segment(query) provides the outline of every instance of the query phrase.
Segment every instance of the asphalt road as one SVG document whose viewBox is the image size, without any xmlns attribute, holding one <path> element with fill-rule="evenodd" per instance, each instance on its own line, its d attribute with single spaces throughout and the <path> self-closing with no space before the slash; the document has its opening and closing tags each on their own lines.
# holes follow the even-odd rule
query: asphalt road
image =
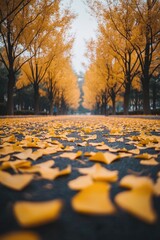
<svg viewBox="0 0 160 240">
<path fill-rule="evenodd" d="M 65 168 L 68 164 L 72 164 L 72 174 L 60 177 L 53 181 L 41 179 L 35 180 L 23 190 L 19 192 L 10 189 L 0 184 L 0 235 L 13 231 L 24 230 L 17 222 L 13 213 L 12 208 L 14 203 L 19 200 L 38 201 L 52 200 L 59 198 L 64 200 L 65 204 L 60 218 L 54 222 L 38 227 L 28 229 L 40 234 L 42 240 L 99 240 L 103 239 L 114 240 L 124 239 L 145 240 L 160 240 L 160 197 L 153 197 L 153 204 L 158 216 L 157 222 L 153 224 L 148 224 L 142 221 L 116 206 L 114 199 L 117 193 L 121 192 L 125 189 L 120 188 L 117 182 L 113 183 L 111 189 L 111 199 L 117 209 L 117 214 L 105 216 L 92 216 L 80 214 L 73 210 L 71 204 L 71 199 L 78 192 L 72 190 L 67 186 L 67 182 L 81 175 L 75 168 L 79 168 L 92 166 L 95 162 L 88 161 L 83 155 L 80 159 L 85 162 L 84 166 L 81 161 L 74 160 L 74 162 L 67 158 L 61 158 L 58 156 L 60 153 L 44 156 L 37 160 L 37 163 L 45 161 L 54 157 L 56 167 Z M 151 120 L 144 122 L 139 117 L 133 128 L 133 132 L 129 131 L 123 132 L 124 142 L 117 141 L 113 142 L 108 141 L 109 138 L 114 137 L 117 139 L 121 137 L 117 135 L 111 136 L 107 127 L 108 122 L 116 128 L 126 125 L 122 121 L 128 122 L 126 118 L 117 120 L 107 117 L 98 118 L 94 117 L 77 117 L 72 118 L 68 117 L 46 118 L 42 122 L 39 120 L 30 120 L 30 124 L 27 125 L 26 130 L 36 134 L 38 129 L 39 136 L 44 135 L 49 123 L 57 127 L 56 131 L 61 133 L 65 131 L 72 131 L 66 136 L 77 138 L 72 142 L 58 138 L 51 138 L 57 140 L 65 146 L 75 146 L 74 152 L 80 150 L 84 152 L 97 151 L 95 147 L 91 146 L 82 147 L 77 145 L 78 142 L 82 142 L 82 138 L 79 133 L 83 127 L 91 127 L 93 131 L 87 135 L 97 135 L 96 140 L 88 140 L 88 142 L 103 142 L 107 144 L 111 147 L 132 149 L 132 145 L 127 145 L 127 137 L 140 134 L 136 130 L 136 126 L 144 131 L 147 127 L 147 131 L 151 128 L 150 132 L 156 136 L 160 136 L 160 123 L 159 119 L 155 120 Z M 101 164 L 111 170 L 119 170 L 119 180 L 124 176 L 132 172 L 140 173 L 144 176 L 149 176 L 155 181 L 160 170 L 159 165 L 155 166 L 149 166 L 141 165 L 139 160 L 132 157 L 128 157 L 112 163 L 108 165 Z M 20 121 L 9 120 L 13 122 L 5 123 L 6 119 L 1 119 L 1 128 L 8 134 L 11 129 L 13 134 L 21 125 Z M 142 149 L 140 153 L 147 152 L 153 154 L 158 153 L 152 148 Z M 15 134 L 20 141 L 24 136 L 16 132 Z M 132 128 L 131 122 L 127 124 L 127 128 Z M 156 124 L 156 131 L 153 129 Z M 50 185 L 49 189 L 45 186 Z M 158 160 L 160 163 L 160 154 Z M 139 122 L 141 126 L 137 126 Z"/>
</svg>

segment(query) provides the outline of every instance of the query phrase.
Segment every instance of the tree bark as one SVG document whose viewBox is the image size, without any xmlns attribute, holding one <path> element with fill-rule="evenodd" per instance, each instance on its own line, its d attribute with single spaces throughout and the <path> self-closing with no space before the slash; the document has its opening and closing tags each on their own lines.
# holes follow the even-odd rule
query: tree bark
<svg viewBox="0 0 160 240">
<path fill-rule="evenodd" d="M 130 96 L 131 84 L 132 83 L 128 82 L 124 85 L 126 85 L 124 95 L 124 100 L 123 105 L 124 111 L 124 115 L 128 115 L 129 104 Z"/>
<path fill-rule="evenodd" d="M 154 83 L 152 88 L 153 100 L 153 110 L 155 111 L 156 110 L 156 106 L 157 94 L 156 84 Z"/>
<path fill-rule="evenodd" d="M 50 104 L 49 113 L 51 115 L 53 115 L 53 109 L 54 101 L 52 100 L 50 100 Z"/>
<path fill-rule="evenodd" d="M 146 114 L 150 114 L 150 106 L 149 91 L 149 79 L 145 78 L 145 81 L 144 79 L 142 80 L 143 92 L 143 113 Z"/>
<path fill-rule="evenodd" d="M 37 115 L 39 114 L 39 97 L 40 99 L 39 92 L 39 86 L 36 84 L 34 84 L 34 114 Z"/>
<path fill-rule="evenodd" d="M 15 79 L 14 73 L 13 71 L 9 71 L 8 78 L 7 94 L 7 115 L 14 115 L 14 95 Z"/>
</svg>

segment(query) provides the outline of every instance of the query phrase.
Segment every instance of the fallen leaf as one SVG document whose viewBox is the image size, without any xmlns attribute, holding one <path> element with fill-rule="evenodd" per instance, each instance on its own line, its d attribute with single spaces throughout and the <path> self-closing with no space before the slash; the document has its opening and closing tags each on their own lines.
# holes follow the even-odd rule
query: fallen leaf
<svg viewBox="0 0 160 240">
<path fill-rule="evenodd" d="M 10 155 L 7 156 L 2 158 L 0 158 L 0 162 L 5 162 L 10 160 Z"/>
<path fill-rule="evenodd" d="M 144 176 L 143 176 L 127 175 L 121 179 L 120 184 L 121 187 L 131 188 L 135 188 L 140 187 L 146 185 L 147 185 L 149 189 L 150 186 L 150 188 L 153 192 L 153 187 L 154 185 L 152 179 L 148 177 Z"/>
<path fill-rule="evenodd" d="M 117 181 L 118 177 L 118 171 L 114 170 L 116 171 L 111 171 L 103 167 L 99 164 L 97 164 L 99 163 L 95 164 L 95 173 L 94 171 L 91 175 L 94 180 L 101 181 L 106 181 L 113 182 Z"/>
<path fill-rule="evenodd" d="M 88 176 L 81 176 L 68 182 L 68 185 L 70 189 L 75 190 L 81 190 L 93 184 L 93 180 L 92 180 L 91 176 L 87 175 Z"/>
<path fill-rule="evenodd" d="M 73 197 L 71 203 L 74 210 L 81 213 L 87 214 L 94 215 L 94 214 L 99 215 L 113 214 L 115 212 L 115 208 L 112 203 L 109 197 L 109 192 L 110 186 L 107 184 L 103 182 L 96 182 L 91 185 L 92 186 L 87 187 Z"/>
<path fill-rule="evenodd" d="M 158 163 L 154 158 L 152 158 L 148 160 L 142 160 L 141 159 L 140 164 L 145 165 L 149 165 L 154 166 L 159 165 L 159 161 Z"/>
<path fill-rule="evenodd" d="M 59 176 L 61 176 L 70 174 L 72 170 L 71 167 L 71 165 L 69 165 L 64 169 L 59 171 L 58 177 Z"/>
<path fill-rule="evenodd" d="M 75 153 L 66 152 L 68 153 L 63 153 L 60 155 L 59 156 L 59 157 L 64 158 L 69 158 L 71 160 L 75 160 L 75 159 L 80 157 L 82 155 L 82 151 L 79 151 Z"/>
<path fill-rule="evenodd" d="M 1 166 L 0 167 L 1 171 L 2 170 L 10 168 L 12 168 L 16 173 L 18 169 L 22 167 L 29 167 L 31 166 L 31 162 L 30 162 L 26 160 L 14 160 L 16 161 L 11 161 L 3 162 Z"/>
<path fill-rule="evenodd" d="M 26 149 L 28 150 L 24 150 L 23 152 L 13 155 L 19 159 L 25 159 L 30 158 L 30 156 L 32 153 L 32 149 Z"/>
<path fill-rule="evenodd" d="M 108 152 L 102 153 L 103 152 L 98 152 L 96 153 L 88 159 L 92 161 L 97 161 L 102 162 L 108 164 L 109 164 L 114 161 L 118 159 L 118 156 L 114 154 Z"/>
<path fill-rule="evenodd" d="M 42 225 L 57 219 L 59 216 L 61 212 L 63 205 L 63 204 L 62 200 L 50 200 L 52 201 L 40 202 L 36 202 L 20 201 L 15 203 L 13 208 L 15 216 L 19 224 L 24 227 L 32 227 Z"/>
<path fill-rule="evenodd" d="M 144 154 L 136 155 L 135 158 L 143 159 L 147 159 L 145 160 L 150 159 L 154 157 L 158 157 L 158 155 L 153 155 L 146 153 L 142 153 Z"/>
<path fill-rule="evenodd" d="M 33 179 L 33 175 L 21 174 L 12 175 L 6 172 L 2 171 L 0 171 L 0 183 L 6 186 L 7 187 L 8 187 L 15 190 L 21 190 L 27 186 L 32 180 Z"/>
<path fill-rule="evenodd" d="M 153 192 L 152 191 L 148 185 L 142 185 L 144 186 L 134 188 L 131 190 L 127 191 L 117 194 L 115 198 L 115 202 L 122 208 L 140 219 L 145 221 L 148 223 L 153 223 L 156 221 L 157 217 L 155 212 L 152 206 L 152 196 Z"/>
<path fill-rule="evenodd" d="M 157 196 L 160 196 L 160 177 L 159 177 L 156 182 L 154 186 L 154 191 Z"/>
<path fill-rule="evenodd" d="M 17 232 L 14 232 L 8 233 L 2 236 L 0 236 L 0 239 L 3 240 L 40 240 L 40 239 L 39 235 L 33 232 L 29 231 L 21 231 Z"/>
</svg>

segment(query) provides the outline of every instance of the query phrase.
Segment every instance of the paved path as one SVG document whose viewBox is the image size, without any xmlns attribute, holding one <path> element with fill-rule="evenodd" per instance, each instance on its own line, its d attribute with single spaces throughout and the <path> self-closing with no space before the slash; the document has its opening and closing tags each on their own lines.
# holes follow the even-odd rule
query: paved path
<svg viewBox="0 0 160 240">
<path fill-rule="evenodd" d="M 70 189 L 67 185 L 68 181 L 72 180 L 80 175 L 76 168 L 89 167 L 96 163 L 90 161 L 83 154 L 78 160 L 71 160 L 68 158 L 60 158 L 61 152 L 45 155 L 32 164 L 48 161 L 46 160 L 54 159 L 56 168 L 64 169 L 69 163 L 72 167 L 71 174 L 52 180 L 47 180 L 38 178 L 23 190 L 18 192 L 10 189 L 0 184 L 0 234 L 18 230 L 24 230 L 19 225 L 16 220 L 12 209 L 15 202 L 20 200 L 31 201 L 42 201 L 60 198 L 66 203 L 60 217 L 57 221 L 39 227 L 27 229 L 39 234 L 42 240 L 99 240 L 103 239 L 115 240 L 119 239 L 154 240 L 160 240 L 160 197 L 153 196 L 153 205 L 158 217 L 157 223 L 152 224 L 148 224 L 131 215 L 117 206 L 114 201 L 115 196 L 124 189 L 119 187 L 119 180 L 129 173 L 133 173 L 138 175 L 149 176 L 155 181 L 160 170 L 159 165 L 154 166 L 150 166 L 140 164 L 140 160 L 135 158 L 134 156 L 121 158 L 121 159 L 110 164 L 101 164 L 106 168 L 110 170 L 119 170 L 119 176 L 117 182 L 111 184 L 111 191 L 110 193 L 111 199 L 117 210 L 114 215 L 102 216 L 92 216 L 80 214 L 73 210 L 71 204 L 71 199 L 77 192 Z M 81 116 L 69 117 L 71 116 L 61 117 L 56 117 L 18 118 L 0 120 L 1 125 L 0 133 L 2 139 L 12 134 L 16 137 L 18 141 L 22 141 L 26 135 L 35 137 L 45 143 L 49 139 L 56 140 L 64 146 L 73 146 L 74 148 L 71 152 L 83 151 L 83 153 L 92 151 L 95 152 L 100 151 L 94 146 L 90 143 L 99 143 L 103 142 L 112 148 L 118 149 L 119 148 L 134 149 L 135 146 L 127 144 L 130 140 L 127 138 L 135 135 L 148 137 L 151 145 L 151 139 L 160 137 L 160 123 L 159 119 L 150 120 L 139 118 L 135 119 L 129 118 L 124 118 Z M 145 144 L 139 148 L 141 153 L 158 154 L 158 144 L 156 143 L 155 147 L 149 148 Z M 79 146 L 78 143 L 84 143 L 85 140 L 87 142 L 86 146 Z M 160 154 L 155 160 L 160 163 Z M 12 170 L 6 170 L 12 173 Z M 12 157 L 13 161 L 16 158 Z"/>
</svg>

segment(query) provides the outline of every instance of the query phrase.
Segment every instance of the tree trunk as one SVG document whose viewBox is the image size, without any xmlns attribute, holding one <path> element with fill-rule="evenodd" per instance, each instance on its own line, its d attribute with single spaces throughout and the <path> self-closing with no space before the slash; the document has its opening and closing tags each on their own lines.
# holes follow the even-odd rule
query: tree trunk
<svg viewBox="0 0 160 240">
<path fill-rule="evenodd" d="M 143 94 L 143 113 L 146 114 L 150 114 L 150 106 L 149 91 L 149 79 L 145 78 L 145 81 L 144 79 L 142 80 Z"/>
<path fill-rule="evenodd" d="M 156 84 L 153 84 L 152 90 L 153 98 L 153 109 L 155 112 L 156 108 L 156 104 L 157 94 Z"/>
<path fill-rule="evenodd" d="M 15 77 L 13 71 L 10 71 L 8 75 L 8 79 L 7 94 L 7 115 L 13 115 L 14 113 L 14 93 L 15 81 Z"/>
<path fill-rule="evenodd" d="M 40 99 L 39 92 L 39 86 L 36 84 L 34 84 L 34 114 L 37 115 L 39 114 L 39 97 Z"/>
<path fill-rule="evenodd" d="M 112 107 L 112 114 L 115 115 L 116 113 L 116 96 L 114 91 L 112 88 L 111 93 Z"/>
<path fill-rule="evenodd" d="M 54 103 L 53 98 L 51 101 L 50 99 L 50 103 L 49 114 L 52 115 L 53 115 L 53 107 Z"/>
<path fill-rule="evenodd" d="M 115 115 L 116 114 L 115 101 L 115 97 L 113 97 L 112 100 L 112 114 Z"/>
<path fill-rule="evenodd" d="M 129 102 L 130 98 L 130 92 L 131 84 L 132 83 L 128 82 L 126 84 L 124 95 L 124 100 L 123 105 L 124 111 L 124 115 L 128 115 Z"/>
</svg>

